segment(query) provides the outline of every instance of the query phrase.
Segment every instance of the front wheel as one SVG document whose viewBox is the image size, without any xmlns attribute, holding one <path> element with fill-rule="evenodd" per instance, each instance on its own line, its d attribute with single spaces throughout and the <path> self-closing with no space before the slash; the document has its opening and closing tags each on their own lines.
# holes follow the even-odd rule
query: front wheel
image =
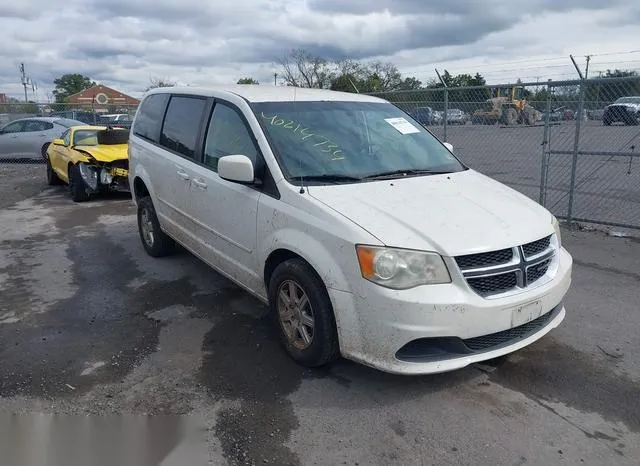
<svg viewBox="0 0 640 466">
<path fill-rule="evenodd" d="M 74 202 L 84 202 L 89 201 L 90 195 L 85 182 L 81 175 L 79 167 L 76 165 L 70 165 L 68 170 L 68 174 L 69 182 L 68 184 L 70 196 Z"/>
<path fill-rule="evenodd" d="M 269 284 L 269 302 L 272 314 L 276 321 L 281 339 L 288 354 L 299 364 L 306 367 L 316 367 L 324 365 L 338 358 L 339 354 L 338 338 L 332 306 L 324 284 L 312 268 L 302 259 L 293 259 L 282 263 L 275 269 Z"/>
</svg>

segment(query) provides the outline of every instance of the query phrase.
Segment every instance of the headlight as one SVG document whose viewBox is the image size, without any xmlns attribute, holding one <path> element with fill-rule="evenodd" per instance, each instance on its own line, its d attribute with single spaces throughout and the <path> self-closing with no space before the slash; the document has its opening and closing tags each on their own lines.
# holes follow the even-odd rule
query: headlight
<svg viewBox="0 0 640 466">
<path fill-rule="evenodd" d="M 451 279 L 447 268 L 441 256 L 437 253 L 381 247 L 358 245 L 356 249 L 362 276 L 366 279 L 382 286 L 393 289 L 407 289 L 421 285 L 450 283 Z"/>
<path fill-rule="evenodd" d="M 555 231 L 555 234 L 557 238 L 558 244 L 558 248 L 562 247 L 560 222 L 559 224 L 559 222 L 555 216 L 553 216 L 552 219 L 552 224 Z"/>
<path fill-rule="evenodd" d="M 95 169 L 82 162 L 78 164 L 80 173 L 83 179 L 88 186 L 93 190 L 97 189 L 98 183 L 98 175 Z"/>
</svg>

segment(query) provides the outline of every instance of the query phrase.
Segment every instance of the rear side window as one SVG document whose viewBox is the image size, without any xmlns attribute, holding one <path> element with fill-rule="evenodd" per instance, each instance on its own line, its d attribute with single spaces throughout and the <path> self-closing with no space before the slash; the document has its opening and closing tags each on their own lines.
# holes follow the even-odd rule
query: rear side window
<svg viewBox="0 0 640 466">
<path fill-rule="evenodd" d="M 166 105 L 168 98 L 168 94 L 153 94 L 144 99 L 137 111 L 133 129 L 133 133 L 149 141 L 158 142 L 160 135 L 160 129 Z"/>
<path fill-rule="evenodd" d="M 173 96 L 170 101 L 167 110 L 160 138 L 160 144 L 169 149 L 190 158 L 194 158 L 197 144 L 200 127 L 206 104 L 206 100 L 201 98 L 191 97 Z"/>
</svg>

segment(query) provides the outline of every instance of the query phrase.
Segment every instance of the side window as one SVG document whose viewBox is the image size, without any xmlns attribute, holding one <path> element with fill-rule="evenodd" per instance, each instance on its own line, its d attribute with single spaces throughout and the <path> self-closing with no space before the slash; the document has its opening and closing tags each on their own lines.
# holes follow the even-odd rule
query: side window
<svg viewBox="0 0 640 466">
<path fill-rule="evenodd" d="M 3 132 L 4 133 L 15 133 L 22 132 L 24 126 L 24 122 L 22 121 L 18 121 L 20 122 L 15 122 L 11 123 L 4 127 Z"/>
<path fill-rule="evenodd" d="M 168 98 L 168 94 L 154 94 L 147 97 L 139 106 L 133 126 L 133 133 L 141 137 L 157 143 L 160 135 L 160 129 Z"/>
<path fill-rule="evenodd" d="M 70 145 L 70 137 L 71 131 L 72 130 L 68 129 L 63 133 L 61 138 L 63 139 L 65 147 Z"/>
<path fill-rule="evenodd" d="M 23 131 L 28 132 L 36 132 L 43 131 L 47 129 L 51 129 L 53 126 L 51 123 L 34 120 L 28 120 L 25 124 Z"/>
<path fill-rule="evenodd" d="M 222 103 L 216 103 L 207 130 L 204 155 L 204 164 L 216 170 L 219 158 L 228 155 L 244 155 L 250 158 L 256 167 L 258 156 L 258 149 L 254 143 L 249 129 L 237 111 L 231 107 Z"/>
<path fill-rule="evenodd" d="M 169 102 L 160 138 L 160 144 L 165 147 L 178 153 L 190 158 L 194 158 L 200 125 L 206 104 L 206 100 L 201 98 L 191 97 L 181 97 L 172 96 Z"/>
</svg>

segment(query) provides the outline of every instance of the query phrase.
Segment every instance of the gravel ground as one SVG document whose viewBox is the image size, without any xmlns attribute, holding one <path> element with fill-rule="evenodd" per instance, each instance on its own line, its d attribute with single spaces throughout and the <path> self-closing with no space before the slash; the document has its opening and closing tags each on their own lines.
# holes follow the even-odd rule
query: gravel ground
<svg viewBox="0 0 640 466">
<path fill-rule="evenodd" d="M 68 449 L 52 453 L 39 438 L 75 438 L 74 451 L 102 452 L 103 458 L 113 458 L 117 451 L 105 439 L 122 447 L 119 460 L 108 464 L 208 464 L 347 465 L 398 465 L 453 464 L 496 465 L 602 464 L 637 465 L 640 461 L 640 315 L 637 304 L 640 279 L 640 241 L 587 231 L 564 231 L 564 242 L 575 258 L 574 281 L 566 301 L 567 317 L 563 324 L 537 343 L 509 357 L 446 374 L 422 377 L 394 377 L 344 360 L 322 370 L 304 370 L 290 361 L 277 343 L 265 307 L 184 251 L 159 260 L 146 256 L 139 242 L 132 202 L 122 196 L 75 205 L 63 189 L 44 186 L 43 166 L 0 166 L 0 446 L 3 466 L 39 464 L 34 458 L 46 455 L 48 465 L 71 464 Z M 73 426 L 63 418 L 28 417 L 35 413 L 62 414 L 172 415 L 142 422 L 127 416 L 87 418 Z M 145 460 L 123 461 L 122 457 L 131 445 L 148 452 Z M 22 422 L 8 424 L 8 413 L 21 413 Z"/>
</svg>

